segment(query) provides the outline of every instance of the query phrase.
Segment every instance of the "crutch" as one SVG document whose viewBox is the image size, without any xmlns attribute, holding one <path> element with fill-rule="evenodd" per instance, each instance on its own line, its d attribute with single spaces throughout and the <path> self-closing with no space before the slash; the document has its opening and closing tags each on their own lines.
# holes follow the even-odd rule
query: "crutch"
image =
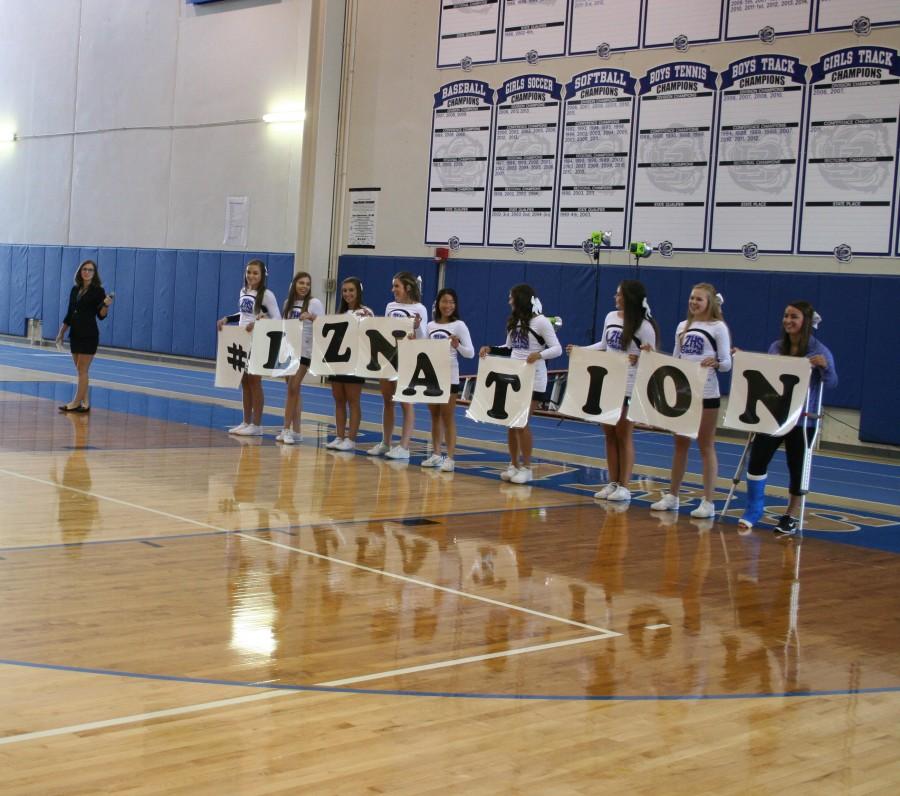
<svg viewBox="0 0 900 796">
<path fill-rule="evenodd" d="M 812 388 L 807 394 L 806 409 L 803 418 L 804 459 L 803 463 L 800 494 L 801 502 L 798 532 L 802 533 L 804 527 L 806 500 L 809 489 L 813 452 L 818 442 L 821 429 L 823 385 L 820 381 L 818 388 L 818 394 L 816 400 L 816 409 L 814 413 L 810 412 Z M 815 422 L 814 429 L 811 439 L 808 433 L 808 421 L 810 417 Z"/>
<path fill-rule="evenodd" d="M 732 484 L 727 497 L 722 512 L 718 515 L 723 518 L 726 516 L 729 505 L 733 497 L 736 488 L 741 480 L 746 459 L 751 445 L 755 437 L 755 432 L 749 434 L 748 438 L 742 453 L 734 475 L 732 478 Z"/>
</svg>

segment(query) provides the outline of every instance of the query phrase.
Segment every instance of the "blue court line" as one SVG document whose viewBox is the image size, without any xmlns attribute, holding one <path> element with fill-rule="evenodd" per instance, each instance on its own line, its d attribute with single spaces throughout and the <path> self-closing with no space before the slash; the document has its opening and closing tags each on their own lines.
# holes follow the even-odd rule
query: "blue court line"
<svg viewBox="0 0 900 796">
<path fill-rule="evenodd" d="M 642 701 L 696 701 L 777 698 L 796 698 L 846 695 L 891 693 L 900 692 L 900 686 L 893 686 L 847 689 L 792 691 L 763 693 L 660 695 L 577 695 L 511 694 L 480 692 L 466 692 L 414 691 L 398 689 L 378 689 L 309 685 L 261 683 L 133 672 L 100 668 L 80 667 L 0 658 L 0 664 L 28 668 L 192 684 L 213 685 L 299 692 L 340 693 L 391 696 L 472 699 L 606 702 L 625 701 L 629 702 Z"/>
</svg>

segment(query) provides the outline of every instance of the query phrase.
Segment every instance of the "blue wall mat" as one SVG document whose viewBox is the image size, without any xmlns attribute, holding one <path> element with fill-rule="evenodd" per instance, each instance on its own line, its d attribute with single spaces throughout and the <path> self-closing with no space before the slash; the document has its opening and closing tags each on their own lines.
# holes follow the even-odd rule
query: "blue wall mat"
<svg viewBox="0 0 900 796">
<path fill-rule="evenodd" d="M 71 247 L 63 247 L 61 268 L 60 275 L 60 292 L 59 296 L 60 318 L 60 323 L 64 319 L 67 312 L 70 293 L 74 285 L 74 278 L 80 263 L 80 249 Z"/>
<path fill-rule="evenodd" d="M 460 317 L 467 324 L 476 352 L 476 357 L 472 359 L 459 358 L 460 373 L 465 374 L 477 373 L 477 351 L 487 340 L 486 326 L 489 315 L 491 298 L 486 289 L 487 275 L 491 264 L 473 260 L 450 260 L 448 263 L 445 275 L 445 286 L 455 290 L 458 296 Z"/>
<path fill-rule="evenodd" d="M 820 278 L 818 302 L 814 305 L 823 319 L 819 329 L 813 333 L 833 352 L 839 380 L 837 388 L 826 393 L 825 400 L 830 406 L 857 407 L 861 406 L 863 386 L 868 377 L 862 352 L 867 351 L 870 343 L 877 349 L 883 349 L 879 340 L 868 340 L 868 326 L 866 322 L 873 279 L 863 276 L 838 275 Z M 891 334 L 883 322 L 875 327 L 878 332 Z"/>
<path fill-rule="evenodd" d="M 218 301 L 218 318 L 236 313 L 238 309 L 240 292 L 243 285 L 243 275 L 245 267 L 245 258 L 243 254 L 238 252 L 220 252 L 220 259 Z"/>
<path fill-rule="evenodd" d="M 279 254 L 270 254 L 266 256 L 269 276 L 269 288 L 273 290 L 278 302 L 279 310 L 282 310 L 292 281 L 294 270 L 294 260 L 293 255 Z M 315 297 L 322 299 L 314 293 Z"/>
<path fill-rule="evenodd" d="M 28 246 L 14 245 L 12 251 L 9 286 L 10 293 L 9 314 L 9 332 L 18 335 L 23 335 L 25 331 L 25 315 L 28 260 Z"/>
<path fill-rule="evenodd" d="M 196 283 L 197 301 L 194 320 L 194 342 L 192 356 L 213 359 L 216 353 L 216 325 L 218 308 L 220 253 L 213 251 L 200 251 L 198 255 Z"/>
<path fill-rule="evenodd" d="M 28 248 L 27 259 L 26 293 L 25 312 L 26 318 L 41 318 L 42 307 L 43 276 L 45 252 L 45 246 L 32 246 Z"/>
<path fill-rule="evenodd" d="M 10 334 L 9 319 L 11 291 L 10 287 L 12 260 L 12 246 L 4 245 L 0 247 L 0 333 Z"/>
<path fill-rule="evenodd" d="M 123 348 L 132 348 L 133 321 L 135 290 L 136 250 L 131 248 L 121 248 L 116 250 L 115 291 L 115 298 L 110 310 L 106 324 L 110 326 L 112 335 L 111 345 Z"/>
<path fill-rule="evenodd" d="M 172 352 L 174 311 L 176 265 L 177 253 L 173 250 L 156 250 L 154 282 L 154 305 L 151 326 L 152 350 L 168 353 Z"/>
<path fill-rule="evenodd" d="M 60 325 L 60 292 L 64 290 L 68 293 L 61 277 L 62 255 L 62 246 L 49 246 L 45 247 L 41 314 L 42 322 L 42 336 L 46 339 L 54 339 Z"/>
<path fill-rule="evenodd" d="M 134 297 L 132 315 L 132 343 L 135 349 L 146 351 L 156 350 L 152 346 L 154 308 L 156 303 L 155 280 L 156 275 L 157 253 L 155 249 L 137 249 L 135 256 L 134 289 Z"/>
<path fill-rule="evenodd" d="M 900 445 L 900 371 L 897 352 L 900 348 L 900 324 L 897 319 L 898 309 L 900 305 L 900 277 L 871 278 L 872 283 L 867 313 L 867 325 L 863 316 L 848 319 L 854 328 L 868 325 L 867 338 L 872 344 L 862 349 L 857 349 L 859 357 L 865 360 L 865 383 L 862 395 L 860 439 L 864 441 Z M 838 373 L 841 378 L 841 365 L 837 364 Z"/>
<path fill-rule="evenodd" d="M 193 354 L 194 342 L 194 333 L 196 309 L 198 305 L 197 278 L 199 252 L 192 250 L 179 250 L 176 255 L 175 274 L 175 288 L 173 307 L 173 334 L 171 350 L 174 354 L 189 356 Z"/>
<path fill-rule="evenodd" d="M 103 247 L 97 250 L 97 263 L 104 289 L 107 293 L 117 293 L 117 257 L 118 249 Z M 104 346 L 112 346 L 114 333 L 112 319 L 113 310 L 109 309 L 106 319 L 98 319 L 98 325 L 100 332 L 100 344 Z"/>
</svg>

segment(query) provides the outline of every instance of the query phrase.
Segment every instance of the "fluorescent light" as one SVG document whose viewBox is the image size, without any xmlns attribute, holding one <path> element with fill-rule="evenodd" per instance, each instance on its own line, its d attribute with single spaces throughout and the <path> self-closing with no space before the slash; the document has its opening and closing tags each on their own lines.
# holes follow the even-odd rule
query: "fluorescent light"
<svg viewBox="0 0 900 796">
<path fill-rule="evenodd" d="M 263 115 L 263 121 L 267 123 L 296 123 L 305 121 L 305 110 L 296 110 L 294 111 L 284 111 L 268 113 Z"/>
<path fill-rule="evenodd" d="M 9 128 L 7 129 L 0 129 L 0 143 L 11 143 L 15 141 L 17 137 L 15 130 Z"/>
</svg>

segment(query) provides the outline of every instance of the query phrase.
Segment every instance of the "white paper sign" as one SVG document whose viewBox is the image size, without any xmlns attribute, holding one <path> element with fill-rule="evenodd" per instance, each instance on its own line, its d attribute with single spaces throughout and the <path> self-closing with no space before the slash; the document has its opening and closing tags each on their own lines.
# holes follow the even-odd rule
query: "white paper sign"
<svg viewBox="0 0 900 796">
<path fill-rule="evenodd" d="M 350 195 L 351 205 L 347 248 L 375 248 L 376 242 L 377 212 L 377 205 L 379 188 L 350 188 Z"/>
<path fill-rule="evenodd" d="M 471 403 L 466 412 L 467 417 L 477 422 L 484 422 L 514 428 L 522 428 L 527 424 L 532 396 L 534 381 L 534 367 L 523 360 L 492 356 L 480 358 L 475 390 Z"/>
<path fill-rule="evenodd" d="M 232 388 L 239 386 L 250 358 L 251 335 L 247 332 L 246 328 L 232 325 L 223 327 L 218 333 L 215 381 L 215 387 Z"/>
<path fill-rule="evenodd" d="M 616 352 L 593 350 L 576 346 L 571 352 L 565 394 L 559 410 L 559 414 L 592 422 L 613 425 L 619 421 L 625 396 L 629 361 L 627 356 Z"/>
<path fill-rule="evenodd" d="M 736 352 L 733 361 L 733 374 L 728 406 L 723 426 L 736 429 L 776 436 L 783 436 L 795 426 L 805 406 L 812 367 L 806 357 L 790 357 L 744 352 Z"/>
<path fill-rule="evenodd" d="M 313 342 L 311 356 L 310 372 L 316 376 L 353 375 L 356 368 L 356 358 L 358 350 L 359 321 L 357 317 L 351 314 L 318 316 L 313 323 Z"/>
<path fill-rule="evenodd" d="M 302 322 L 295 319 L 265 319 L 256 321 L 252 332 L 251 353 L 248 372 L 254 375 L 276 378 L 294 375 L 299 368 L 302 344 Z"/>
<path fill-rule="evenodd" d="M 247 246 L 249 214 L 249 198 L 245 196 L 229 196 L 226 200 L 225 232 L 223 241 L 223 245 L 243 248 Z"/>
<path fill-rule="evenodd" d="M 628 415 L 629 420 L 659 428 L 693 439 L 697 437 L 702 415 L 703 392 L 708 370 L 701 367 L 698 361 L 680 359 L 651 351 L 643 351 L 639 359 Z"/>
<path fill-rule="evenodd" d="M 395 401 L 406 403 L 420 403 L 445 404 L 449 402 L 451 391 L 450 345 L 449 337 L 444 339 L 403 340 L 398 347 L 398 383 L 395 395 Z"/>
<path fill-rule="evenodd" d="M 359 321 L 359 337 L 358 344 L 359 350 L 355 374 L 359 377 L 395 380 L 397 376 L 397 366 L 398 346 L 405 344 L 409 335 L 414 332 L 414 319 L 409 317 L 365 317 Z"/>
</svg>

